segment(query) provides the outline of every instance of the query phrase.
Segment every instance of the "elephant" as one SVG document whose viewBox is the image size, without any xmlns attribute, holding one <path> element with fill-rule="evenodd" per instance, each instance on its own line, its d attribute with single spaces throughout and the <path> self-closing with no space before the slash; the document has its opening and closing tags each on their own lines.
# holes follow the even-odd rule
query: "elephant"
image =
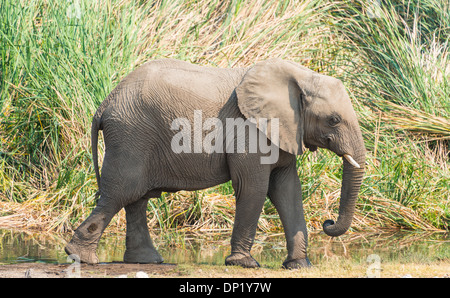
<svg viewBox="0 0 450 298">
<path fill-rule="evenodd" d="M 162 192 L 191 191 L 212 187 L 231 180 L 236 202 L 235 218 L 231 236 L 231 252 L 224 264 L 251 268 L 260 266 L 250 253 L 256 233 L 258 222 L 266 197 L 274 204 L 282 223 L 286 240 L 287 256 L 281 267 L 290 269 L 311 266 L 307 253 L 308 233 L 303 211 L 301 186 L 296 164 L 297 157 L 307 150 L 314 151 L 319 147 L 329 149 L 343 159 L 343 172 L 340 203 L 337 221 L 327 220 L 323 223 L 323 230 L 328 236 L 336 237 L 346 232 L 350 227 L 364 173 L 365 161 L 365 148 L 357 117 L 343 83 L 338 79 L 318 73 L 294 62 L 274 57 L 245 68 L 230 68 L 208 67 L 172 59 L 162 59 L 146 62 L 126 76 L 103 101 L 93 117 L 91 132 L 92 155 L 99 192 L 98 204 L 84 222 L 76 229 L 72 238 L 65 248 L 66 254 L 77 254 L 82 263 L 98 264 L 96 250 L 100 237 L 114 215 L 124 207 L 126 215 L 126 248 L 123 259 L 127 263 L 162 263 L 163 259 L 154 246 L 148 230 L 146 214 L 148 199 L 160 197 Z M 103 133 L 105 152 L 100 175 L 98 160 L 98 138 L 100 129 Z M 252 136 L 256 131 L 260 146 L 254 146 Z M 215 121 L 203 121 L 203 125 L 194 122 L 205 119 Z M 211 136 L 211 131 L 220 132 L 217 126 L 223 131 Z M 238 131 L 245 131 L 244 137 Z"/>
</svg>

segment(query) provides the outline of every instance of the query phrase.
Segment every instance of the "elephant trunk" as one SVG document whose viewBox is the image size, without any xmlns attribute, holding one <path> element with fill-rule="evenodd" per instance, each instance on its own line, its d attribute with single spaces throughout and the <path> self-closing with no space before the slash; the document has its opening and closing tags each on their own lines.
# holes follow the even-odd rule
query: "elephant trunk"
<svg viewBox="0 0 450 298">
<path fill-rule="evenodd" d="M 348 229 L 350 227 L 355 209 L 355 207 L 363 177 L 365 164 L 365 150 L 363 142 L 361 141 L 362 145 L 358 146 L 359 149 L 355 151 L 353 158 L 360 167 L 356 167 L 354 163 L 350 163 L 346 158 L 343 158 L 343 173 L 339 214 L 336 224 L 333 220 L 326 220 L 323 224 L 323 229 L 326 234 L 333 237 L 339 236 L 345 233 Z"/>
</svg>

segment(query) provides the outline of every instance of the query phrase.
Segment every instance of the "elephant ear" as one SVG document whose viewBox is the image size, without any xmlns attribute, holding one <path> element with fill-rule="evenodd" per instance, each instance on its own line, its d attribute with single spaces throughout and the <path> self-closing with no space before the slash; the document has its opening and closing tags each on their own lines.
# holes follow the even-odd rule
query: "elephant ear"
<svg viewBox="0 0 450 298">
<path fill-rule="evenodd" d="M 255 120 L 257 126 L 273 143 L 277 145 L 283 150 L 292 154 L 298 155 L 302 154 L 304 150 L 303 135 L 303 111 L 306 99 L 306 95 L 302 86 L 306 86 L 312 78 L 314 72 L 295 63 L 278 59 L 272 59 L 258 63 L 249 69 L 236 89 L 237 100 L 240 111 L 246 118 Z M 279 134 L 272 136 L 271 129 L 273 120 L 278 118 L 279 128 Z M 260 119 L 267 119 L 267 130 L 260 126 Z"/>
</svg>

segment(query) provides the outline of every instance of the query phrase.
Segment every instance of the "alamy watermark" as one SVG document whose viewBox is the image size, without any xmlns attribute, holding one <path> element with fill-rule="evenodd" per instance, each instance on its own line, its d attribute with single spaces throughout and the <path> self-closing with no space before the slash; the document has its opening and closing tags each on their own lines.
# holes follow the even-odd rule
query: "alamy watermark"
<svg viewBox="0 0 450 298">
<path fill-rule="evenodd" d="M 71 263 L 73 260 L 73 262 L 66 270 L 65 268 L 66 276 L 66 277 L 71 278 L 80 278 L 81 276 L 81 264 L 80 257 L 76 254 L 72 254 L 67 257 L 67 262 Z"/>
<path fill-rule="evenodd" d="M 66 10 L 66 16 L 70 19 L 75 19 L 73 18 L 80 19 L 81 19 L 82 14 L 80 2 L 79 0 L 68 0 L 69 4 L 70 3 Z"/>
<path fill-rule="evenodd" d="M 273 118 L 272 119 L 262 118 L 257 119 L 251 118 L 246 119 L 240 118 L 226 118 L 224 123 L 218 118 L 213 117 L 204 119 L 202 110 L 194 110 L 193 123 L 186 118 L 176 118 L 171 125 L 171 129 L 178 132 L 174 135 L 171 141 L 171 148 L 174 153 L 246 153 L 262 153 L 260 160 L 261 164 L 273 164 L 278 161 L 279 153 L 279 118 Z M 270 136 L 268 130 L 269 121 L 270 123 Z M 268 144 L 268 138 L 272 141 Z M 256 124 L 258 122 L 258 129 Z"/>
<path fill-rule="evenodd" d="M 380 278 L 381 276 L 381 259 L 379 255 L 375 254 L 372 254 L 367 257 L 366 261 L 369 265 L 366 271 L 367 277 L 370 278 Z"/>
<path fill-rule="evenodd" d="M 368 17 L 372 19 L 376 18 L 380 18 L 382 15 L 381 4 L 381 0 L 370 0 L 365 3 L 368 5 L 367 12 Z"/>
</svg>

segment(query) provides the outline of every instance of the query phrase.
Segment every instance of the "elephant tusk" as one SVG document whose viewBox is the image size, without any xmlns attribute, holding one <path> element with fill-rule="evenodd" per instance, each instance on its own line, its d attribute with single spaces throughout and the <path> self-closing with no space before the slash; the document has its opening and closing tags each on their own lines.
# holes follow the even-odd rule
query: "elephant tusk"
<svg viewBox="0 0 450 298">
<path fill-rule="evenodd" d="M 347 154 L 345 154 L 343 155 L 348 162 L 352 165 L 357 168 L 360 168 L 360 165 L 353 159 L 351 155 Z"/>
</svg>

